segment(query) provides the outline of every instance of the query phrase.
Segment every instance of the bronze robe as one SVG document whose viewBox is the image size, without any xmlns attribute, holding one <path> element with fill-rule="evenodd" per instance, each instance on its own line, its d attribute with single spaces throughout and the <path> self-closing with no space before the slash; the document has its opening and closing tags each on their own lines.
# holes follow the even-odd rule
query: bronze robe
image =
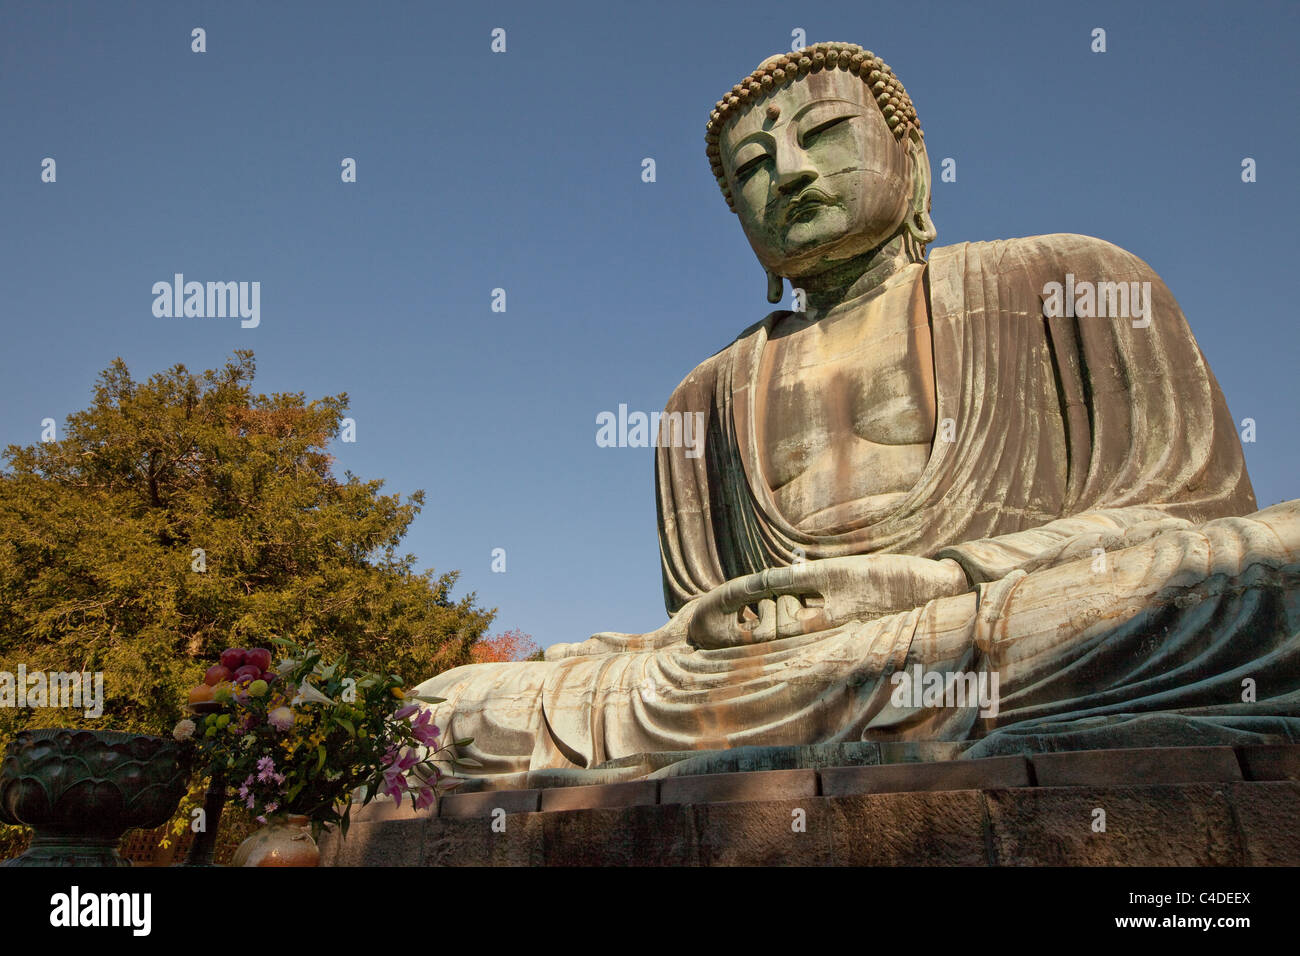
<svg viewBox="0 0 1300 956">
<path fill-rule="evenodd" d="M 423 692 L 449 698 L 436 712 L 490 773 L 596 765 L 638 753 L 865 740 L 982 740 L 971 753 L 1007 752 L 1037 734 L 1084 745 L 1234 739 L 1300 740 L 1300 509 L 1295 501 L 1258 513 L 1225 400 L 1171 293 L 1143 261 L 1111 244 L 1082 236 L 1060 235 L 937 248 L 927 266 L 938 420 L 951 419 L 953 442 L 937 440 L 921 479 L 892 514 L 829 536 L 801 533 L 779 514 L 761 470 L 753 417 L 754 385 L 772 315 L 688 375 L 670 399 L 667 411 L 707 413 L 706 451 L 692 459 L 683 447 L 659 447 L 656 464 L 664 591 L 670 613 L 730 579 L 794 561 L 883 552 L 956 559 L 975 589 L 881 618 L 744 647 L 695 649 L 670 627 L 647 635 L 606 634 L 549 649 L 546 662 L 460 667 L 423 684 Z M 1151 321 L 1137 328 L 1129 318 L 1043 318 L 1044 284 L 1064 281 L 1067 272 L 1091 281 L 1151 282 Z M 919 666 L 927 671 L 999 674 L 999 702 L 994 715 L 974 707 L 898 707 L 891 675 Z M 1244 680 L 1255 681 L 1257 700 L 1242 700 Z"/>
<path fill-rule="evenodd" d="M 882 552 L 956 558 L 976 581 L 995 580 L 1060 537 L 1029 530 L 1082 512 L 1143 507 L 1137 521 L 1160 515 L 1199 521 L 1253 512 L 1256 506 L 1235 430 L 1220 389 L 1170 291 L 1143 261 L 1112 244 L 1084 236 L 1058 235 L 952 246 L 933 250 L 927 266 L 938 420 L 952 420 L 956 441 L 936 440 L 928 465 L 907 499 L 887 518 L 826 537 L 801 533 L 779 515 L 764 477 L 754 427 L 754 384 L 774 313 L 696 369 L 674 392 L 667 410 L 709 410 L 706 453 L 692 460 L 682 448 L 659 448 L 656 473 L 665 598 L 670 610 L 736 576 L 789 564 L 800 547 L 807 560 Z M 1153 319 L 1146 328 L 1115 318 L 1043 318 L 1042 290 L 1047 282 L 1063 282 L 1067 273 L 1115 282 L 1150 281 Z M 954 547 L 995 536 L 1001 541 Z"/>
</svg>

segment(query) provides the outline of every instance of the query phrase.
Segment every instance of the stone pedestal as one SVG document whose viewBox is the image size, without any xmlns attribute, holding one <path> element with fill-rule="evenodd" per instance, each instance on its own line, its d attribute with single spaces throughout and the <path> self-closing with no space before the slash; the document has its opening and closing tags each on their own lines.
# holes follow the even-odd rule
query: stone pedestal
<svg viewBox="0 0 1300 956">
<path fill-rule="evenodd" d="M 963 865 L 1096 865 L 1179 866 L 1300 865 L 1300 746 L 1159 748 L 1056 753 L 969 760 L 673 776 L 600 785 L 456 794 L 444 798 L 434 814 L 375 803 L 357 813 L 346 841 L 331 833 L 320 841 L 324 866 L 588 865 Z"/>
</svg>

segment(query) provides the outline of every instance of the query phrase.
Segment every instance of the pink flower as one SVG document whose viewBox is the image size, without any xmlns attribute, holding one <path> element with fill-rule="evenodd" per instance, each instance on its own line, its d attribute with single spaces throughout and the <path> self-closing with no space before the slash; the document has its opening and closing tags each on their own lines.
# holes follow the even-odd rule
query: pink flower
<svg viewBox="0 0 1300 956">
<path fill-rule="evenodd" d="M 383 770 L 383 783 L 379 789 L 380 793 L 393 797 L 399 807 L 402 795 L 410 788 L 405 773 L 420 762 L 420 756 L 414 748 L 404 747 L 399 751 L 391 747 L 384 756 L 389 765 Z"/>
<path fill-rule="evenodd" d="M 257 778 L 259 782 L 267 782 L 273 779 L 274 775 L 274 762 L 272 757 L 268 756 L 264 756 L 258 760 L 257 767 L 258 773 Z"/>
<path fill-rule="evenodd" d="M 384 782 L 380 789 L 381 793 L 393 798 L 397 806 L 401 806 L 401 798 L 406 789 L 406 781 L 400 772 L 390 769 L 384 773 Z"/>
<path fill-rule="evenodd" d="M 417 811 L 422 810 L 433 804 L 436 797 L 436 790 L 432 787 L 426 787 L 416 792 L 413 798 L 414 806 Z"/>
<path fill-rule="evenodd" d="M 432 724 L 432 710 L 424 710 L 412 723 L 412 731 L 417 740 L 427 746 L 434 746 L 440 733 L 439 728 Z"/>
<path fill-rule="evenodd" d="M 419 761 L 419 755 L 414 748 L 406 747 L 401 750 L 400 754 L 392 764 L 390 769 L 404 772 L 415 766 Z"/>
<path fill-rule="evenodd" d="M 281 706 L 271 710 L 268 714 L 268 722 L 275 728 L 280 731 L 287 731 L 291 729 L 294 723 L 295 716 L 293 711 L 288 706 Z"/>
<path fill-rule="evenodd" d="M 418 705 L 413 703 L 404 705 L 395 712 L 393 716 L 395 720 L 402 720 L 417 712 L 420 709 Z"/>
</svg>

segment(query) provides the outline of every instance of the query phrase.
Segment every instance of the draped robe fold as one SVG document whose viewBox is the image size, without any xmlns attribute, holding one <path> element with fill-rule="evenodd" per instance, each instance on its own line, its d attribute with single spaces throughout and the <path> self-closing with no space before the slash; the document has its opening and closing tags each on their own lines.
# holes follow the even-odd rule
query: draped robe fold
<svg viewBox="0 0 1300 956">
<path fill-rule="evenodd" d="M 781 515 L 763 473 L 754 411 L 759 362 L 778 312 L 766 318 L 694 370 L 673 393 L 666 412 L 706 413 L 704 455 L 667 443 L 656 450 L 656 487 L 665 602 L 671 615 L 727 580 L 797 560 L 890 553 L 957 560 L 974 590 L 880 618 L 751 646 L 709 650 L 692 647 L 671 627 L 646 635 L 604 634 L 549 650 L 546 662 L 460 667 L 423 684 L 422 691 L 449 698 L 436 712 L 489 774 L 554 767 L 589 767 L 635 753 L 862 740 L 972 740 L 1002 734 L 1069 732 L 1161 714 L 1300 740 L 1300 512 L 1295 501 L 1258 513 L 1227 404 L 1171 293 L 1144 261 L 1108 243 L 1082 236 L 1056 235 L 937 248 L 925 266 L 939 431 L 923 475 L 892 513 L 823 534 L 803 532 Z M 999 673 L 1001 697 L 994 715 L 975 707 L 899 707 L 890 677 L 919 665 L 927 671 Z M 1045 318 L 1043 288 L 1069 274 L 1092 282 L 1150 283 L 1149 315 Z M 1245 679 L 1258 685 L 1258 699 L 1243 701 Z"/>
<path fill-rule="evenodd" d="M 801 533 L 780 516 L 762 471 L 754 420 L 754 391 L 760 359 L 775 315 L 752 327 L 732 344 L 696 369 L 675 391 L 667 410 L 710 410 L 705 455 L 688 459 L 683 448 L 659 448 L 656 470 L 665 597 L 670 610 L 736 576 L 791 563 L 798 547 L 807 560 L 882 552 L 938 556 L 943 548 L 995 537 L 1002 540 L 950 553 L 983 580 L 999 577 L 1055 537 L 1031 530 L 1068 515 L 1141 506 L 1140 514 L 1114 516 L 1120 521 L 1166 516 L 1198 521 L 1255 511 L 1254 499 L 1226 402 L 1172 295 L 1145 262 L 1109 243 L 1081 236 L 1048 236 L 935 249 L 927 263 L 938 421 L 950 421 L 954 441 L 936 440 L 927 467 L 906 500 L 889 516 L 828 537 Z M 1042 290 L 1047 282 L 1063 282 L 1067 273 L 1119 282 L 1150 281 L 1153 319 L 1145 326 L 1114 318 L 1043 318 Z"/>
</svg>

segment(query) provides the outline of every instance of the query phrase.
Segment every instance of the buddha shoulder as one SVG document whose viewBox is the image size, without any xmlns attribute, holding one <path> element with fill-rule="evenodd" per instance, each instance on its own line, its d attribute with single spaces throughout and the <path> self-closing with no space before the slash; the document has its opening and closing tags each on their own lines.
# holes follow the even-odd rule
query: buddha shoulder
<svg viewBox="0 0 1300 956">
<path fill-rule="evenodd" d="M 686 408 L 685 402 L 695 402 L 697 406 L 701 395 L 712 395 L 721 369 L 734 358 L 735 350 L 741 348 L 755 336 L 781 318 L 790 314 L 789 310 L 776 310 L 748 327 L 724 346 L 700 363 L 677 384 L 668 403 L 667 410 Z"/>
<path fill-rule="evenodd" d="M 977 267 L 985 272 L 1041 275 L 1060 281 L 1067 271 L 1082 279 L 1102 281 L 1140 275 L 1148 279 L 1155 277 L 1154 270 L 1142 259 L 1125 249 L 1106 240 L 1080 234 L 1057 233 L 999 240 L 969 242 L 933 248 L 927 257 L 931 283 L 942 280 L 945 276 Z"/>
</svg>

